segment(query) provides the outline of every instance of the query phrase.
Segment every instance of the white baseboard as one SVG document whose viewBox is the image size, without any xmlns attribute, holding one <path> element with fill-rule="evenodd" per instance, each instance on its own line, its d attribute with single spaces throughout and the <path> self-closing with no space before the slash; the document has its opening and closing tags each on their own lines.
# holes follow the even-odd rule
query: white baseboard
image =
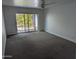
<svg viewBox="0 0 79 59">
<path fill-rule="evenodd" d="M 73 42 L 76 43 L 76 40 L 70 39 L 72 38 L 65 37 L 65 36 L 54 33 L 46 31 L 47 32 L 51 34 L 55 35 L 68 40 Z"/>
</svg>

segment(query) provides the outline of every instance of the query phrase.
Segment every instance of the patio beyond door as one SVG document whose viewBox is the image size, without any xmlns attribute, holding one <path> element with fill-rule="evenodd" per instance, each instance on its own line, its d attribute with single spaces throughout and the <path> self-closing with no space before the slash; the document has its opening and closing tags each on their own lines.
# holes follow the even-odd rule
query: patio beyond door
<svg viewBox="0 0 79 59">
<path fill-rule="evenodd" d="M 37 29 L 37 14 L 16 14 L 16 18 L 17 26 L 17 31 L 18 33 L 25 32 L 30 32 L 38 30 Z"/>
</svg>

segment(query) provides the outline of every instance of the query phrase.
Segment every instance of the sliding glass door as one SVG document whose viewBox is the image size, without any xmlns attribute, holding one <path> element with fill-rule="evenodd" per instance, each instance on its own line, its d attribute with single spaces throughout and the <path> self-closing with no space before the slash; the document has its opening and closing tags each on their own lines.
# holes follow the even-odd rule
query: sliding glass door
<svg viewBox="0 0 79 59">
<path fill-rule="evenodd" d="M 37 31 L 37 24 L 38 26 L 37 19 L 37 14 L 16 14 L 16 18 L 17 26 L 17 32 L 19 33 L 24 32 L 28 32 Z"/>
</svg>

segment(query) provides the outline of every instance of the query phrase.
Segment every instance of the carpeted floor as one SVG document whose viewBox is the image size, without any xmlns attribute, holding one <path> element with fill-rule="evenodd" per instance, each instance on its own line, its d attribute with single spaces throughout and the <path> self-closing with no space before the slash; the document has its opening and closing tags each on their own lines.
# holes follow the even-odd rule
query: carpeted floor
<svg viewBox="0 0 79 59">
<path fill-rule="evenodd" d="M 34 32 L 32 33 L 25 33 L 19 34 L 12 36 L 10 36 L 7 40 L 5 55 L 8 56 L 13 56 L 11 57 L 7 57 L 4 59 L 76 59 L 75 54 L 76 56 L 76 45 L 75 47 L 76 44 L 62 38 L 49 34 L 45 32 Z"/>
</svg>

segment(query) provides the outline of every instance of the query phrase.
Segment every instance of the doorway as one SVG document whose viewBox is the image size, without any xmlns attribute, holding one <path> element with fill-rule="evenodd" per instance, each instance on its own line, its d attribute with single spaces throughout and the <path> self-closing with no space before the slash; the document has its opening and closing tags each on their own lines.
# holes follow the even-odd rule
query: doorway
<svg viewBox="0 0 79 59">
<path fill-rule="evenodd" d="M 16 16 L 17 29 L 17 33 L 27 32 L 31 32 L 39 30 L 38 29 L 38 14 L 27 14 L 17 13 Z"/>
</svg>

